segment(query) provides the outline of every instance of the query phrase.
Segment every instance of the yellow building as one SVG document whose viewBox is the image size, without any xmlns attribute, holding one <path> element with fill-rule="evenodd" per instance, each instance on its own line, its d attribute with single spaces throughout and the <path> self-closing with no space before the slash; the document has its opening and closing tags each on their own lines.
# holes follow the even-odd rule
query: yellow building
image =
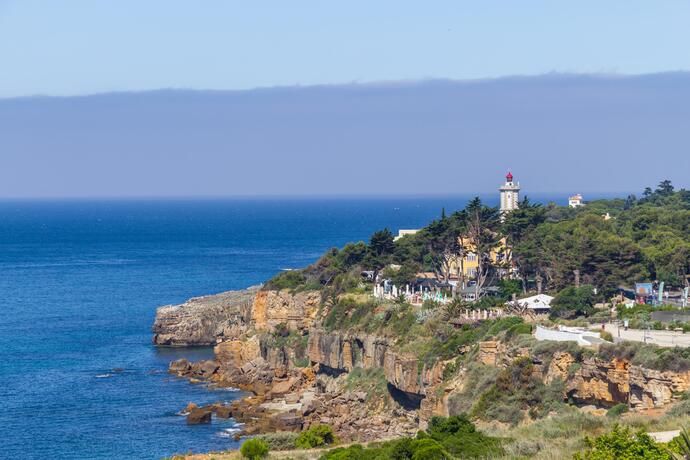
<svg viewBox="0 0 690 460">
<path fill-rule="evenodd" d="M 460 237 L 460 243 L 465 250 L 460 253 L 448 256 L 448 261 L 450 268 L 450 272 L 453 277 L 459 278 L 460 274 L 464 275 L 465 280 L 470 280 L 476 277 L 479 264 L 478 255 L 474 250 L 474 244 L 465 237 Z M 509 272 L 511 263 L 511 251 L 507 244 L 505 237 L 500 240 L 499 245 L 489 254 L 492 262 L 500 267 L 500 273 L 503 275 Z"/>
</svg>

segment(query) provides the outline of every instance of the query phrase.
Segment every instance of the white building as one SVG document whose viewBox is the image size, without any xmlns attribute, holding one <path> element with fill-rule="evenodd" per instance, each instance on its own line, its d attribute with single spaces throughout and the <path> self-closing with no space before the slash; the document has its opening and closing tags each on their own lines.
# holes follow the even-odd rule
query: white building
<svg viewBox="0 0 690 460">
<path fill-rule="evenodd" d="M 513 182 L 513 176 L 510 171 L 506 176 L 506 182 L 499 188 L 500 194 L 500 211 L 502 214 L 519 208 L 519 195 L 520 187 L 519 183 Z"/>
<path fill-rule="evenodd" d="M 517 303 L 521 306 L 526 308 L 532 311 L 537 314 L 549 313 L 551 308 L 550 304 L 554 297 L 544 294 L 539 294 L 533 296 L 517 300 Z"/>
<path fill-rule="evenodd" d="M 583 200 L 583 198 L 581 194 L 576 194 L 574 195 L 569 197 L 568 206 L 572 208 L 576 208 L 584 205 Z"/>
<path fill-rule="evenodd" d="M 407 235 L 413 235 L 420 231 L 418 230 L 420 229 L 399 229 L 398 234 L 395 238 L 394 236 L 394 241 L 396 241 L 403 237 Z"/>
</svg>

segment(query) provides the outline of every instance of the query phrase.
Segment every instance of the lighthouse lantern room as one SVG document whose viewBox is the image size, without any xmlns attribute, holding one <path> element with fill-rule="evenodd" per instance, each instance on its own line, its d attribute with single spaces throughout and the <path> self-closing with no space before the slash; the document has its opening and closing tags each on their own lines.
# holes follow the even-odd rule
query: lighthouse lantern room
<svg viewBox="0 0 690 460">
<path fill-rule="evenodd" d="M 499 188 L 500 194 L 500 211 L 502 215 L 518 208 L 519 206 L 519 195 L 520 187 L 519 182 L 514 182 L 512 173 L 508 172 L 506 176 L 506 182 Z"/>
</svg>

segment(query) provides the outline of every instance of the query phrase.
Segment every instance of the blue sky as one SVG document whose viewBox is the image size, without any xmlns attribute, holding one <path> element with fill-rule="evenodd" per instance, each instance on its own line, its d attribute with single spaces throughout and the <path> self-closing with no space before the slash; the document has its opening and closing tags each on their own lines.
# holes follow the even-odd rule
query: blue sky
<svg viewBox="0 0 690 460">
<path fill-rule="evenodd" d="M 70 1 L 0 0 L 0 98 L 30 95 L 69 95 L 165 88 L 234 89 L 289 85 L 304 85 L 434 78 L 469 79 L 554 72 L 638 74 L 690 69 L 690 1 L 580 1 L 558 2 L 550 0 L 490 1 L 353 1 L 340 2 L 310 1 L 186 1 L 164 0 Z"/>
</svg>

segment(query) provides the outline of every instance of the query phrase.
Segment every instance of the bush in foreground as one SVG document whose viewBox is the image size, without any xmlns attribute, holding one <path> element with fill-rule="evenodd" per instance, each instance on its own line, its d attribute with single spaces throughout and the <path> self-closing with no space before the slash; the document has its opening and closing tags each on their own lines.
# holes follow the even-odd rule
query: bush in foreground
<svg viewBox="0 0 690 460">
<path fill-rule="evenodd" d="M 295 448 L 295 442 L 299 434 L 292 432 L 275 432 L 273 433 L 268 433 L 259 435 L 254 439 L 259 439 L 267 443 L 271 451 L 291 450 Z"/>
<path fill-rule="evenodd" d="M 295 447 L 302 449 L 308 449 L 336 444 L 337 439 L 330 426 L 326 425 L 316 425 L 304 431 L 295 439 Z"/>
<path fill-rule="evenodd" d="M 427 431 L 420 431 L 416 438 L 403 438 L 378 444 L 373 444 L 366 448 L 358 445 L 330 450 L 322 456 L 320 460 L 358 460 L 381 459 L 408 460 L 441 460 L 457 458 L 493 458 L 504 454 L 499 439 L 487 436 L 477 430 L 464 414 L 447 418 L 439 417 L 432 417 Z"/>
<path fill-rule="evenodd" d="M 269 451 L 269 447 L 267 443 L 260 439 L 253 438 L 245 441 L 242 445 L 240 449 L 242 456 L 248 459 L 252 460 L 256 460 L 264 458 L 268 455 Z"/>
<path fill-rule="evenodd" d="M 632 432 L 629 427 L 621 427 L 616 425 L 611 432 L 600 436 L 594 439 L 586 438 L 585 442 L 589 445 L 589 450 L 574 455 L 575 460 L 614 460 L 618 459 L 633 460 L 639 459 L 656 460 L 672 460 L 674 456 L 670 452 L 657 443 L 647 434 L 642 431 L 635 433 Z"/>
</svg>

